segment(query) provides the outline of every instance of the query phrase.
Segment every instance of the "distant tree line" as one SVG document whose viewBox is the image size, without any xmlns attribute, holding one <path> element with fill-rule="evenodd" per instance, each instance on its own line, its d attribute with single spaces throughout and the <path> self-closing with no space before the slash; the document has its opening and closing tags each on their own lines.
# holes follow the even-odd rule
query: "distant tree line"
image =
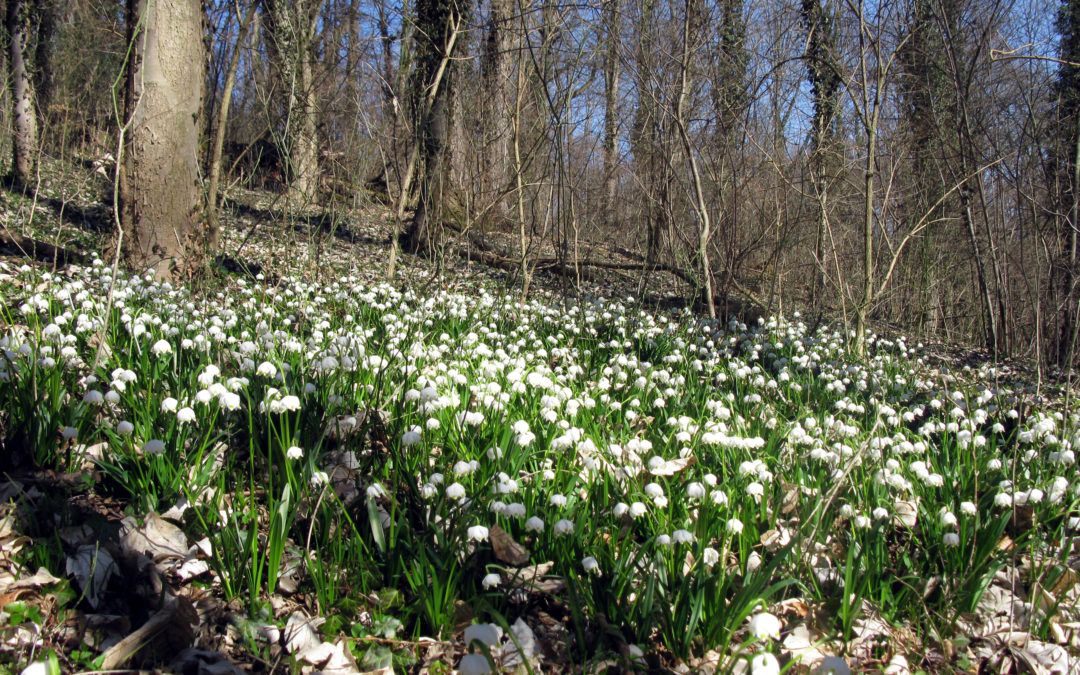
<svg viewBox="0 0 1080 675">
<path fill-rule="evenodd" d="M 13 184 L 33 189 L 40 153 L 88 158 L 118 152 L 117 249 L 129 265 L 165 276 L 185 275 L 219 246 L 217 214 L 229 185 L 253 184 L 278 190 L 286 212 L 381 201 L 396 225 L 390 269 L 399 251 L 437 257 L 463 237 L 483 247 L 490 233 L 505 235 L 486 254 L 510 270 L 524 297 L 541 262 L 580 281 L 596 263 L 580 255 L 586 242 L 602 242 L 638 262 L 623 266 L 643 280 L 659 272 L 674 275 L 702 312 L 715 317 L 751 304 L 765 311 L 802 309 L 808 317 L 844 321 L 858 350 L 876 322 L 916 335 L 976 344 L 996 354 L 1036 357 L 1048 365 L 1069 366 L 1077 355 L 1080 267 L 1080 0 L 768 0 L 414 0 L 6 0 L 6 114 Z"/>
</svg>

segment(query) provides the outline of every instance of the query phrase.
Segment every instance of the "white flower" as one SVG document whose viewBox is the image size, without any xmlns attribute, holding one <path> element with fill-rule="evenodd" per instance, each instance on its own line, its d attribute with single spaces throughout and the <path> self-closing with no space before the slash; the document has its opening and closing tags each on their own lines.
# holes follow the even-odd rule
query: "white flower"
<svg viewBox="0 0 1080 675">
<path fill-rule="evenodd" d="M 719 561 L 720 555 L 718 551 L 711 547 L 706 547 L 702 553 L 702 561 L 706 567 L 711 568 Z"/>
<path fill-rule="evenodd" d="M 468 426 L 478 426 L 482 424 L 484 420 L 484 416 L 483 413 L 475 411 L 465 411 L 459 417 L 459 423 Z"/>
<path fill-rule="evenodd" d="M 296 411 L 300 409 L 300 401 L 298 397 L 294 395 L 290 395 L 283 397 L 280 401 L 280 406 L 282 410 L 289 411 Z"/>
<path fill-rule="evenodd" d="M 269 378 L 275 377 L 277 373 L 277 369 L 275 365 L 269 362 L 264 361 L 256 368 L 256 374 Z"/>
<path fill-rule="evenodd" d="M 758 640 L 769 638 L 778 639 L 782 628 L 780 620 L 774 615 L 768 612 L 761 612 L 750 617 L 749 630 L 751 635 Z"/>
<path fill-rule="evenodd" d="M 328 484 L 329 480 L 329 477 L 327 473 L 323 471 L 314 471 L 310 479 L 311 485 L 316 487 Z"/>
<path fill-rule="evenodd" d="M 572 521 L 565 519 L 560 519 L 555 524 L 553 530 L 556 535 L 571 535 L 574 531 L 574 525 Z"/>
<path fill-rule="evenodd" d="M 85 403 L 98 405 L 104 403 L 104 396 L 101 391 L 94 389 L 87 391 L 83 398 Z"/>
<path fill-rule="evenodd" d="M 995 505 L 1001 508 L 1009 508 L 1012 504 L 1012 499 L 1011 495 L 1007 493 L 1002 492 L 995 495 L 994 501 Z"/>
<path fill-rule="evenodd" d="M 239 409 L 241 405 L 241 399 L 238 394 L 230 392 L 226 392 L 219 397 L 219 402 L 221 406 L 230 411 L 234 411 Z"/>
<path fill-rule="evenodd" d="M 943 535 L 943 545 L 950 547 L 954 547 L 959 546 L 960 542 L 959 535 L 954 532 L 948 532 Z"/>
<path fill-rule="evenodd" d="M 963 501 L 960 506 L 961 513 L 966 516 L 975 516 L 977 513 L 977 509 L 976 505 L 972 502 L 968 501 Z"/>
<path fill-rule="evenodd" d="M 123 419 L 122 421 L 118 422 L 116 426 L 116 432 L 123 436 L 129 436 L 134 432 L 134 427 L 132 423 Z"/>
<path fill-rule="evenodd" d="M 527 531 L 541 533 L 544 528 L 544 524 L 543 520 L 536 516 L 532 516 L 526 520 L 524 526 Z"/>
<path fill-rule="evenodd" d="M 489 648 L 497 645 L 501 638 L 501 628 L 492 624 L 473 624 L 466 628 L 463 638 L 466 644 L 469 645 L 476 641 Z"/>
<path fill-rule="evenodd" d="M 68 440 L 75 439 L 79 433 L 75 427 L 67 426 L 62 430 L 61 434 L 63 439 Z"/>
<path fill-rule="evenodd" d="M 152 346 L 151 350 L 154 354 L 159 356 L 171 353 L 173 351 L 171 343 L 164 339 L 160 339 Z"/>
<path fill-rule="evenodd" d="M 177 411 L 176 415 L 179 423 L 188 423 L 193 422 L 196 418 L 195 411 L 189 407 L 184 407 Z"/>
<path fill-rule="evenodd" d="M 482 581 L 482 585 L 485 590 L 498 586 L 501 582 L 501 576 L 497 573 L 489 573 L 484 577 Z"/>
<path fill-rule="evenodd" d="M 689 498 L 694 499 L 699 499 L 704 498 L 706 491 L 704 485 L 699 482 L 692 482 L 687 485 L 686 491 Z"/>
<path fill-rule="evenodd" d="M 486 541 L 489 536 L 489 530 L 487 527 L 480 525 L 476 525 L 468 528 L 467 533 L 468 539 L 472 541 Z"/>
<path fill-rule="evenodd" d="M 492 672 L 490 665 L 486 657 L 477 653 L 470 653 L 463 656 L 459 664 L 458 669 L 459 675 L 487 675 Z"/>
<path fill-rule="evenodd" d="M 142 448 L 143 453 L 153 455 L 161 454 L 165 449 L 165 444 L 163 440 L 153 439 L 145 443 Z"/>
<path fill-rule="evenodd" d="M 445 491 L 446 496 L 451 499 L 459 500 L 465 497 L 466 493 L 465 487 L 459 483 L 455 482 L 448 486 Z"/>
<path fill-rule="evenodd" d="M 582 566 L 587 573 L 591 573 L 600 574 L 599 564 L 595 557 L 591 556 L 587 556 L 582 561 Z"/>
<path fill-rule="evenodd" d="M 220 373 L 220 369 L 215 365 L 209 363 L 203 370 L 197 378 L 199 383 L 203 386 L 208 386 L 213 383 Z"/>
<path fill-rule="evenodd" d="M 694 541 L 694 535 L 686 529 L 679 529 L 672 533 L 672 541 L 677 544 L 690 543 Z"/>
<path fill-rule="evenodd" d="M 751 661 L 751 675 L 779 675 L 781 669 L 778 661 L 771 653 L 763 652 L 755 655 Z"/>
<path fill-rule="evenodd" d="M 171 413 L 176 411 L 178 407 L 179 403 L 174 397 L 168 397 L 163 400 L 161 404 L 161 408 L 162 412 Z"/>
<path fill-rule="evenodd" d="M 567 499 L 564 495 L 558 494 L 553 494 L 549 499 L 549 505 L 557 507 L 564 507 L 567 503 Z"/>
<path fill-rule="evenodd" d="M 479 463 L 475 460 L 468 462 L 461 460 L 456 462 L 453 468 L 454 473 L 458 475 L 467 475 L 479 468 Z"/>
<path fill-rule="evenodd" d="M 727 521 L 726 527 L 728 531 L 734 534 L 738 534 L 742 532 L 744 528 L 743 524 L 740 520 L 736 518 L 732 518 Z"/>
<path fill-rule="evenodd" d="M 297 460 L 302 458 L 304 454 L 303 449 L 297 446 L 290 446 L 286 452 L 286 458 L 292 460 Z"/>
<path fill-rule="evenodd" d="M 421 439 L 421 433 L 415 430 L 409 430 L 403 434 L 401 442 L 402 447 L 410 447 L 419 443 Z"/>
</svg>

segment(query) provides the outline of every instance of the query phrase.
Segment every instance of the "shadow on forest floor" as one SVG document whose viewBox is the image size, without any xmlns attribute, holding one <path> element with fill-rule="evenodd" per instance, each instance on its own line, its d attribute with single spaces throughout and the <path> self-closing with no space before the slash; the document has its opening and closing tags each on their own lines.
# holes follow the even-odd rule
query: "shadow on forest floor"
<svg viewBox="0 0 1080 675">
<path fill-rule="evenodd" d="M 98 202 L 90 204 L 80 204 L 71 199 L 65 200 L 44 195 L 40 190 L 36 197 L 37 203 L 50 209 L 62 223 L 92 234 L 103 234 L 113 226 L 113 211 L 110 204 Z M 32 188 L 8 175 L 0 177 L 0 188 L 9 195 L 31 199 L 35 199 Z"/>
<path fill-rule="evenodd" d="M 373 237 L 358 234 L 349 226 L 348 219 L 327 211 L 309 214 L 286 214 L 283 209 L 273 209 L 256 207 L 233 199 L 225 198 L 220 207 L 235 217 L 247 217 L 259 223 L 274 223 L 287 222 L 294 231 L 307 234 L 333 235 L 336 239 L 352 244 L 359 243 L 369 245 L 385 243 Z"/>
</svg>

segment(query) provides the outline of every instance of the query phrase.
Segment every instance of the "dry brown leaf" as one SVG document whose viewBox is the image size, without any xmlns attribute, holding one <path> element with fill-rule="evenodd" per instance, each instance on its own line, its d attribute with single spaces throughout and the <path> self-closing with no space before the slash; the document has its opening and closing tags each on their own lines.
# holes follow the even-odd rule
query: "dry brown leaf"
<svg viewBox="0 0 1080 675">
<path fill-rule="evenodd" d="M 39 567 L 38 571 L 34 575 L 27 577 L 21 577 L 9 585 L 4 591 L 9 593 L 25 589 L 34 589 L 61 582 L 61 579 L 52 575 L 45 567 Z"/>
<path fill-rule="evenodd" d="M 776 611 L 782 614 L 786 614 L 790 613 L 801 619 L 807 617 L 810 613 L 810 608 L 805 601 L 799 598 L 789 598 L 780 602 L 776 607 Z"/>
<path fill-rule="evenodd" d="M 84 593 L 87 600 L 94 609 L 98 608 L 102 598 L 102 594 L 106 588 L 111 577 L 119 572 L 118 566 L 108 551 L 95 545 L 86 545 L 79 547 L 74 557 L 68 557 L 66 563 L 66 574 L 74 577 Z"/>
<path fill-rule="evenodd" d="M 515 569 L 502 571 L 503 582 L 510 588 L 530 593 L 557 594 L 565 589 L 565 582 L 560 578 L 544 578 L 554 566 L 553 562 L 549 561 L 536 565 Z"/>
<path fill-rule="evenodd" d="M 894 514 L 892 518 L 893 525 L 897 527 L 905 527 L 909 529 L 914 529 L 917 523 L 919 503 L 919 499 L 913 500 L 896 500 L 893 504 Z"/>
<path fill-rule="evenodd" d="M 309 618 L 299 611 L 295 611 L 290 616 L 285 627 L 285 646 L 287 651 L 298 658 L 304 658 L 303 654 L 310 652 L 318 648 L 322 643 L 318 635 L 317 629 L 325 620 L 317 618 Z"/>
<path fill-rule="evenodd" d="M 821 641 L 822 636 L 814 636 L 805 623 L 798 623 L 790 629 L 790 631 L 781 644 L 781 653 L 789 656 L 803 666 L 812 667 L 824 659 L 825 655 L 817 649 L 816 644 Z"/>
<path fill-rule="evenodd" d="M 189 550 L 189 545 L 186 536 L 180 528 L 164 519 L 156 513 L 151 512 L 140 527 L 132 517 L 125 518 L 122 522 L 120 544 L 123 551 L 127 554 L 144 554 L 156 562 L 186 556 Z"/>
<path fill-rule="evenodd" d="M 1027 671 L 1039 675 L 1068 675 L 1072 672 L 1068 653 L 1063 647 L 1032 639 L 1026 636 L 1022 643 L 1010 645 L 1010 652 L 1025 666 Z"/>
<path fill-rule="evenodd" d="M 511 626 L 511 634 L 507 636 L 501 648 L 500 662 L 504 669 L 514 669 L 529 663 L 533 672 L 538 672 L 540 668 L 537 658 L 541 652 L 535 635 L 532 629 L 519 617 Z"/>
<path fill-rule="evenodd" d="M 531 558 L 527 549 L 513 539 L 511 535 L 497 525 L 493 525 L 489 530 L 489 536 L 495 556 L 501 563 L 517 567 L 527 564 Z"/>
<path fill-rule="evenodd" d="M 785 482 L 782 482 L 782 497 L 779 509 L 781 515 L 787 516 L 797 508 L 801 490 L 799 485 Z"/>
</svg>

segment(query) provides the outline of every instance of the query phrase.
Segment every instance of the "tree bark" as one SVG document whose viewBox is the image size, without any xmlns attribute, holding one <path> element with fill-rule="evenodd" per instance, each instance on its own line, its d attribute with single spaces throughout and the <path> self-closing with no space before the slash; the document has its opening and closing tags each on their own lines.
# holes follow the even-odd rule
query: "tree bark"
<svg viewBox="0 0 1080 675">
<path fill-rule="evenodd" d="M 620 0 L 605 0 L 603 5 L 604 37 L 604 68 L 605 100 L 603 148 L 604 161 L 603 176 L 603 192 L 602 217 L 608 233 L 613 232 L 616 222 L 617 175 L 616 170 L 618 159 L 618 114 L 619 80 L 620 76 L 618 47 L 621 35 L 621 14 Z"/>
<path fill-rule="evenodd" d="M 34 55 L 34 72 L 36 104 L 40 124 L 45 127 L 54 89 L 54 57 L 60 0 L 34 0 L 38 19 L 37 42 Z"/>
<path fill-rule="evenodd" d="M 239 24 L 236 44 L 231 55 L 220 104 L 214 126 L 215 130 L 212 153 L 209 169 L 207 196 L 208 224 L 208 249 L 212 252 L 217 250 L 219 233 L 217 223 L 218 213 L 217 200 L 221 169 L 221 161 L 224 142 L 231 104 L 233 89 L 239 64 L 241 49 L 258 4 L 255 0 L 250 0 L 250 4 L 246 13 Z"/>
<path fill-rule="evenodd" d="M 415 85 L 421 88 L 416 105 L 418 126 L 417 133 L 416 169 L 420 190 L 420 198 L 412 221 L 403 236 L 402 246 L 408 253 L 419 254 L 431 252 L 438 243 L 438 225 L 441 214 L 445 172 L 444 160 L 449 128 L 449 114 L 448 87 L 443 81 L 451 66 L 451 61 L 460 26 L 460 10 L 456 4 L 440 0 L 421 0 L 417 6 L 417 64 Z"/>
<path fill-rule="evenodd" d="M 28 43 L 32 27 L 32 13 L 28 0 L 7 0 L 6 25 L 9 37 L 9 54 L 11 73 L 14 120 L 13 129 L 13 162 L 10 176 L 17 185 L 30 185 L 36 173 L 36 155 L 38 143 L 38 119 L 35 104 L 32 58 Z"/>
<path fill-rule="evenodd" d="M 316 196 L 319 179 L 317 122 L 318 110 L 318 97 L 314 89 L 314 41 L 322 0 L 263 0 L 267 11 L 270 51 L 280 75 L 285 98 L 286 119 L 279 143 L 283 156 L 287 158 L 289 200 L 293 206 L 303 206 L 311 203 Z"/>
<path fill-rule="evenodd" d="M 137 272 L 150 271 L 159 279 L 173 279 L 186 275 L 203 260 L 206 232 L 201 223 L 203 200 L 199 183 L 197 122 L 204 88 L 204 50 L 201 3 L 197 0 L 127 0 L 128 41 L 135 47 L 127 68 L 125 107 L 128 123 L 119 191 L 120 219 L 119 246 L 126 265 Z"/>
<path fill-rule="evenodd" d="M 511 30 L 513 5 L 512 0 L 492 0 L 484 59 L 484 84 L 487 95 L 484 103 L 484 127 L 486 147 L 491 148 L 485 154 L 484 198 L 494 203 L 491 211 L 497 221 L 504 221 L 509 215 L 509 204 L 506 198 L 508 178 L 511 172 L 510 141 L 514 105 L 509 94 L 513 69 L 511 50 L 513 43 Z"/>
</svg>

